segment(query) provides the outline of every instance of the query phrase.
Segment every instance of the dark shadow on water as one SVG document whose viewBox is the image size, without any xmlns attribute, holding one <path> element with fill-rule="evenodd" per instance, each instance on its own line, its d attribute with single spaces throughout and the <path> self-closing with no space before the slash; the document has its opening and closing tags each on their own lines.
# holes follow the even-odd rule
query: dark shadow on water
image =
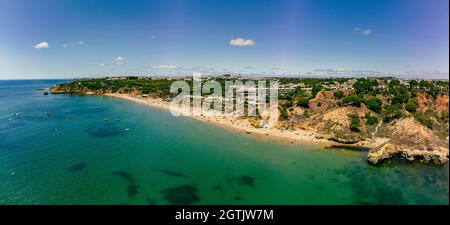
<svg viewBox="0 0 450 225">
<path fill-rule="evenodd" d="M 325 147 L 325 149 L 339 149 L 343 150 L 358 151 L 368 151 L 371 149 L 368 147 L 357 146 L 345 145 L 333 145 Z"/>
<path fill-rule="evenodd" d="M 151 198 L 147 198 L 146 201 L 148 205 L 157 205 L 157 204 L 156 200 L 155 200 Z"/>
<path fill-rule="evenodd" d="M 93 118 L 97 116 L 100 116 L 104 114 L 106 110 L 106 108 L 92 107 L 82 107 L 84 108 L 73 109 L 66 113 L 66 115 L 75 115 L 78 117 L 89 118 Z"/>
<path fill-rule="evenodd" d="M 136 182 L 135 181 L 131 174 L 125 171 L 119 171 L 111 173 L 111 175 L 116 176 L 117 176 L 128 182 L 132 183 Z"/>
<path fill-rule="evenodd" d="M 175 205 L 187 205 L 192 204 L 199 201 L 201 199 L 200 198 L 197 193 L 197 188 L 191 185 L 183 185 L 175 187 L 166 189 L 162 191 L 165 197 L 164 197 L 166 201 L 170 204 Z"/>
<path fill-rule="evenodd" d="M 136 184 L 136 181 L 131 174 L 125 171 L 119 171 L 111 173 L 112 176 L 115 176 L 120 177 L 120 178 L 128 183 L 126 187 L 126 191 L 129 198 L 132 198 L 139 194 L 139 190 L 140 186 Z"/>
<path fill-rule="evenodd" d="M 87 164 L 88 163 L 78 163 L 80 164 L 76 164 L 68 167 L 65 169 L 70 172 L 77 172 L 82 170 L 85 169 L 85 168 Z"/>
<path fill-rule="evenodd" d="M 415 204 L 448 204 L 449 176 L 448 165 L 443 165 L 423 164 L 419 162 L 412 162 L 402 159 L 389 159 L 377 165 L 366 165 L 362 164 L 349 166 L 343 169 L 334 171 L 335 176 L 339 177 L 343 176 L 345 185 L 349 187 L 353 193 L 351 197 L 355 204 L 379 204 L 392 205 Z"/>
<path fill-rule="evenodd" d="M 127 185 L 127 190 L 128 196 L 129 198 L 133 198 L 135 196 L 139 193 L 139 186 L 135 184 L 131 184 Z"/>
<path fill-rule="evenodd" d="M 189 178 L 189 176 L 182 173 L 177 172 L 168 170 L 161 170 L 161 172 L 166 174 L 167 175 L 177 177 L 185 178 Z"/>
<path fill-rule="evenodd" d="M 212 189 L 216 191 L 218 191 L 223 193 L 224 191 L 222 187 L 220 186 L 222 185 L 217 184 L 219 185 L 214 186 Z"/>
<path fill-rule="evenodd" d="M 242 200 L 242 197 L 238 196 L 233 198 L 235 199 L 234 200 L 238 201 Z"/>
<path fill-rule="evenodd" d="M 245 175 L 242 176 L 237 178 L 232 178 L 228 179 L 229 182 L 236 181 L 237 181 L 239 185 L 244 186 L 254 186 L 255 182 L 253 178 L 249 176 Z"/>
<path fill-rule="evenodd" d="M 99 137 L 97 138 L 112 137 L 118 136 L 124 133 L 118 128 L 118 127 L 113 124 L 109 123 L 105 123 L 101 124 L 88 126 L 85 130 L 91 137 Z"/>
</svg>

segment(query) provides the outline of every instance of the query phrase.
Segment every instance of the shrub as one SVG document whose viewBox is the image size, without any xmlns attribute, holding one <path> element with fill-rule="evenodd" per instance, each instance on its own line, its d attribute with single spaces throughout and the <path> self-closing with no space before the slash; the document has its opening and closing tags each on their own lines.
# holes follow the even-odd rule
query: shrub
<svg viewBox="0 0 450 225">
<path fill-rule="evenodd" d="M 367 108 L 377 113 L 380 113 L 382 108 L 381 109 L 382 105 L 382 100 L 378 98 L 372 98 L 368 100 L 367 100 L 365 104 L 366 104 Z"/>
<path fill-rule="evenodd" d="M 424 115 L 419 113 L 415 113 L 417 114 L 414 114 L 414 117 L 421 123 L 431 129 L 433 128 L 433 124 L 432 120 L 431 120 Z"/>
<path fill-rule="evenodd" d="M 316 85 L 312 88 L 311 93 L 313 97 L 315 97 L 319 91 L 323 90 L 325 88 L 321 85 Z"/>
<path fill-rule="evenodd" d="M 349 115 L 350 122 L 351 122 L 350 126 L 350 130 L 355 132 L 359 132 L 360 130 L 359 131 L 360 120 L 358 115 L 352 114 L 353 115 Z"/>
<path fill-rule="evenodd" d="M 289 108 L 293 106 L 293 101 L 291 100 L 287 100 L 285 104 L 284 103 L 284 107 Z"/>
<path fill-rule="evenodd" d="M 366 117 L 366 123 L 370 125 L 377 124 L 378 122 L 378 117 L 374 116 L 370 116 Z"/>
<path fill-rule="evenodd" d="M 416 112 L 417 108 L 418 107 L 416 103 L 412 102 L 410 102 L 405 105 L 405 109 L 409 112 L 413 113 Z"/>
<path fill-rule="evenodd" d="M 343 91 L 338 91 L 340 90 L 336 91 L 335 91 L 333 95 L 336 99 L 340 99 L 344 97 L 344 95 Z"/>
<path fill-rule="evenodd" d="M 342 101 L 343 104 L 350 104 L 357 107 L 360 107 L 361 102 L 363 101 L 363 97 L 353 94 L 354 95 L 350 95 L 343 98 Z"/>
<path fill-rule="evenodd" d="M 298 106 L 306 108 L 309 108 L 309 102 L 308 98 L 302 97 L 298 100 L 297 104 Z"/>
<path fill-rule="evenodd" d="M 383 117 L 383 122 L 387 123 L 399 118 L 403 117 L 403 116 L 402 112 L 398 111 L 393 111 L 387 114 Z"/>
<path fill-rule="evenodd" d="M 282 108 L 278 110 L 280 111 L 279 119 L 282 120 L 287 120 L 288 118 L 288 114 L 286 110 L 287 109 Z"/>
</svg>

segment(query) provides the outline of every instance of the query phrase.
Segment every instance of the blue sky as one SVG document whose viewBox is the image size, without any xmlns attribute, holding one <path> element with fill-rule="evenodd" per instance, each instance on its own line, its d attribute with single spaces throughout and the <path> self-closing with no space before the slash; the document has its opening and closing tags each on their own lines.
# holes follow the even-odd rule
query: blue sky
<svg viewBox="0 0 450 225">
<path fill-rule="evenodd" d="M 144 75 L 189 74 L 195 71 L 206 73 L 229 73 L 298 74 L 319 69 L 352 70 L 368 70 L 398 73 L 410 72 L 442 75 L 449 72 L 449 0 L 239 0 L 156 0 L 152 1 L 124 0 L 41 0 L 37 1 L 23 0 L 0 0 L 0 79 L 29 78 L 63 78 L 118 75 Z"/>
</svg>

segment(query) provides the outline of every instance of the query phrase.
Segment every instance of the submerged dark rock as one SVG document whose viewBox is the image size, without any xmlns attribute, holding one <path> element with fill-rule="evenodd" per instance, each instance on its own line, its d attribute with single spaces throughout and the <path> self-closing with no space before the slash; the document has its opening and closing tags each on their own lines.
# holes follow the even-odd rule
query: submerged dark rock
<svg viewBox="0 0 450 225">
<path fill-rule="evenodd" d="M 67 171 L 73 172 L 77 172 L 82 170 L 86 167 L 87 163 L 80 163 L 78 164 L 77 164 L 67 167 Z"/>
<path fill-rule="evenodd" d="M 253 186 L 255 182 L 253 178 L 249 176 L 245 175 L 242 176 L 237 178 L 232 178 L 228 179 L 229 182 L 236 181 L 237 181 L 238 184 L 242 186 Z"/>
<path fill-rule="evenodd" d="M 178 172 L 166 170 L 162 170 L 161 172 L 171 176 L 179 177 L 184 178 L 189 178 L 189 176 Z"/>
<path fill-rule="evenodd" d="M 166 189 L 161 192 L 165 195 L 165 199 L 169 204 L 178 205 L 185 205 L 192 204 L 199 201 L 201 199 L 200 198 L 197 193 L 197 188 L 191 185 L 183 185 L 175 187 Z"/>
<path fill-rule="evenodd" d="M 111 173 L 113 176 L 117 176 L 121 178 L 126 181 L 130 182 L 134 182 L 135 181 L 131 174 L 125 171 L 119 171 Z"/>
<path fill-rule="evenodd" d="M 241 176 L 239 179 L 239 184 L 242 185 L 253 186 L 254 184 L 255 183 L 253 178 L 249 176 L 243 175 L 245 176 Z"/>
<path fill-rule="evenodd" d="M 212 189 L 216 191 L 224 192 L 223 187 L 222 189 L 221 185 L 217 185 L 212 188 Z"/>
<path fill-rule="evenodd" d="M 92 137 L 97 137 L 101 138 L 108 137 L 114 137 L 119 135 L 122 134 L 121 130 L 117 127 L 115 125 L 107 124 L 101 124 L 103 125 L 94 126 L 90 126 L 86 128 L 86 132 Z"/>
<path fill-rule="evenodd" d="M 139 186 L 135 184 L 130 184 L 127 186 L 127 190 L 128 196 L 129 198 L 133 198 L 135 196 L 139 193 Z"/>
<path fill-rule="evenodd" d="M 154 199 L 150 198 L 147 198 L 146 201 L 148 205 L 156 205 L 157 203 Z"/>
</svg>

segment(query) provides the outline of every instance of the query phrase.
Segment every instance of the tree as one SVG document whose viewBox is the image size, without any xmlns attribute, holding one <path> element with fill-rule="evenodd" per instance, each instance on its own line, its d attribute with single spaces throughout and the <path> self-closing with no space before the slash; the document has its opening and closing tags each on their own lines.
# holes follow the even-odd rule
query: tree
<svg viewBox="0 0 450 225">
<path fill-rule="evenodd" d="M 353 83 L 353 88 L 355 89 L 357 93 L 368 93 L 374 91 L 375 87 L 379 86 L 378 85 L 378 81 L 373 79 L 369 79 L 361 78 L 363 79 L 359 79 L 354 85 Z"/>
<path fill-rule="evenodd" d="M 409 112 L 413 113 L 416 112 L 417 108 L 418 107 L 416 103 L 411 101 L 412 102 L 409 102 L 405 105 L 405 109 Z"/>
<path fill-rule="evenodd" d="M 424 88 L 428 88 L 432 85 L 431 84 L 430 82 L 425 80 L 421 80 L 418 85 L 419 85 L 419 87 Z"/>
<path fill-rule="evenodd" d="M 298 100 L 297 104 L 298 106 L 306 108 L 309 108 L 309 102 L 308 98 L 302 97 Z"/>
<path fill-rule="evenodd" d="M 410 88 L 413 88 L 417 86 L 418 84 L 419 83 L 415 80 L 411 80 L 410 83 Z"/>
<path fill-rule="evenodd" d="M 313 97 L 314 96 L 315 97 L 318 92 L 322 90 L 323 90 L 323 86 L 319 84 L 317 85 L 316 85 L 312 88 L 311 92 Z"/>
<path fill-rule="evenodd" d="M 378 122 L 378 117 L 374 116 L 370 116 L 366 117 L 366 123 L 370 125 L 377 124 Z"/>
<path fill-rule="evenodd" d="M 374 98 L 376 97 L 372 98 L 368 100 L 367 100 L 365 104 L 366 104 L 367 108 L 377 113 L 380 113 L 382 108 L 381 109 L 382 105 L 382 100 L 378 98 Z"/>
<path fill-rule="evenodd" d="M 337 90 L 339 91 L 335 91 L 334 94 L 333 94 L 336 99 L 340 99 L 344 97 L 344 95 L 343 91 Z"/>
<path fill-rule="evenodd" d="M 361 102 L 364 101 L 364 98 L 361 96 L 353 94 L 354 95 L 350 95 L 343 98 L 342 101 L 343 104 L 350 104 L 357 107 L 360 107 Z"/>
</svg>

